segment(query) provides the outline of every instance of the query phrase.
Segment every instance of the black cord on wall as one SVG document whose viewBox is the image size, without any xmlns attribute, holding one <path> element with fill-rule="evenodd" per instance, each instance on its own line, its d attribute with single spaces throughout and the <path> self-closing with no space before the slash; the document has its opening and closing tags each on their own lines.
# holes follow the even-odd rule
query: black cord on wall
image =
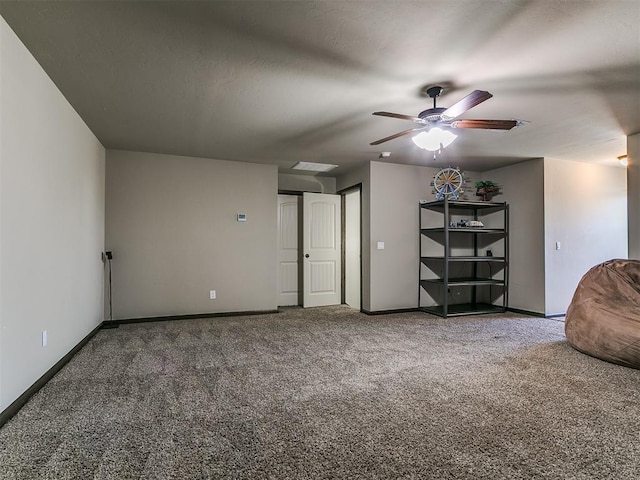
<svg viewBox="0 0 640 480">
<path fill-rule="evenodd" d="M 106 258 L 108 266 L 108 287 L 109 309 L 109 319 L 107 322 L 103 322 L 103 328 L 118 328 L 118 324 L 113 322 L 112 311 L 112 260 L 113 256 L 111 251 L 104 252 L 104 258 Z"/>
</svg>

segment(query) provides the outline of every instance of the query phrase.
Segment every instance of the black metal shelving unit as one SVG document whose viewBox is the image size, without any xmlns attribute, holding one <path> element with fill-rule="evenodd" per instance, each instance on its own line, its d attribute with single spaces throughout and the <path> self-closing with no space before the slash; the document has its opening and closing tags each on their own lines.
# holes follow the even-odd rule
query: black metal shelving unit
<svg viewBox="0 0 640 480">
<path fill-rule="evenodd" d="M 445 197 L 444 200 L 424 203 L 420 203 L 420 230 L 419 309 L 443 317 L 500 312 L 505 312 L 508 302 L 508 204 L 504 202 L 488 202 L 454 201 Z M 453 218 L 463 216 L 470 220 L 481 221 L 490 214 L 501 220 L 501 225 L 488 227 L 464 227 L 450 226 Z M 434 255 L 430 252 L 423 252 L 423 236 L 428 237 L 441 246 L 442 254 Z M 423 213 L 425 209 L 441 214 L 438 224 L 424 225 Z M 481 255 L 482 245 L 496 245 L 502 254 L 498 256 Z M 423 299 L 429 289 L 432 293 L 432 300 L 436 300 L 436 305 L 423 306 Z M 459 302 L 450 296 L 453 288 L 459 293 L 464 292 L 463 301 Z M 425 278 L 423 274 L 425 268 L 437 273 L 435 277 Z M 455 251 L 451 245 L 460 240 L 465 245 Z"/>
</svg>

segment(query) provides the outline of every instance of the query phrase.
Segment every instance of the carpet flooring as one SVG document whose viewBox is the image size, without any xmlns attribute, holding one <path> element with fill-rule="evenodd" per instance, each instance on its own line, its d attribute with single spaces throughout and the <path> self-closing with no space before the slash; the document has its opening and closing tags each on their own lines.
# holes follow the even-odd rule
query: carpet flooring
<svg viewBox="0 0 640 480">
<path fill-rule="evenodd" d="M 440 319 L 419 312 L 368 316 L 343 306 L 306 309 L 288 308 L 277 314 L 134 324 L 100 332 L 0 430 L 0 479 L 542 479 L 640 479 L 640 371 L 603 362 L 575 351 L 565 341 L 562 322 L 513 314 Z"/>
</svg>

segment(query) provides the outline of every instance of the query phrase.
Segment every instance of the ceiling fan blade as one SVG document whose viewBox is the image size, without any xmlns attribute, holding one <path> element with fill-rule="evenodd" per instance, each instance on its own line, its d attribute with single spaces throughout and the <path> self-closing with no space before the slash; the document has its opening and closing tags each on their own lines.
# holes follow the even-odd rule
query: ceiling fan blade
<svg viewBox="0 0 640 480">
<path fill-rule="evenodd" d="M 395 134 L 370 143 L 370 145 L 377 145 L 411 133 L 423 130 L 427 127 L 422 127 L 424 128 L 415 128 L 400 132 Z"/>
<path fill-rule="evenodd" d="M 425 122 L 424 120 L 418 117 L 388 112 L 374 112 L 373 115 L 383 116 L 414 121 L 412 122 L 424 124 Z"/>
<path fill-rule="evenodd" d="M 517 120 L 488 120 L 467 119 L 455 120 L 448 125 L 453 128 L 466 128 L 477 129 L 510 130 L 521 123 Z"/>
<path fill-rule="evenodd" d="M 461 115 L 470 109 L 487 100 L 493 96 L 493 95 L 486 91 L 474 90 L 474 91 L 447 109 L 442 114 L 442 120 L 451 120 Z"/>
</svg>

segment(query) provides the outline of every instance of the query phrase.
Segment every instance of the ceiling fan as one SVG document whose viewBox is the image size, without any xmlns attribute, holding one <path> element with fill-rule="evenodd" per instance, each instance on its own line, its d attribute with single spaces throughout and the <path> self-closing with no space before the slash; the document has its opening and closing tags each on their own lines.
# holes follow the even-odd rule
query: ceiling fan
<svg viewBox="0 0 640 480">
<path fill-rule="evenodd" d="M 373 115 L 383 116 L 412 121 L 421 126 L 394 134 L 370 143 L 370 145 L 377 145 L 402 136 L 431 129 L 435 127 L 449 129 L 478 129 L 501 130 L 509 130 L 523 123 L 519 120 L 498 120 L 456 119 L 467 111 L 494 96 L 487 91 L 475 90 L 449 108 L 436 108 L 436 98 L 444 91 L 442 86 L 433 86 L 426 90 L 427 95 L 433 99 L 433 107 L 423 111 L 416 116 L 405 115 L 388 112 L 374 112 Z"/>
</svg>

